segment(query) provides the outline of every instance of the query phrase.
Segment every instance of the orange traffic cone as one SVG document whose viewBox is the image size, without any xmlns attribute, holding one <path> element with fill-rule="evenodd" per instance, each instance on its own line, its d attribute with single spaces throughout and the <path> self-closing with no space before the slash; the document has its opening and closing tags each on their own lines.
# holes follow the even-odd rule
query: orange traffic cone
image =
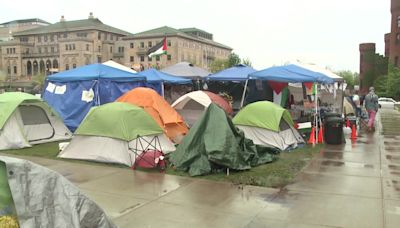
<svg viewBox="0 0 400 228">
<path fill-rule="evenodd" d="M 312 128 L 309 140 L 308 141 L 309 144 L 315 144 L 316 143 L 315 136 L 315 129 L 313 126 Z"/>
<path fill-rule="evenodd" d="M 346 127 L 350 127 L 350 120 L 348 118 L 346 122 Z"/>
<path fill-rule="evenodd" d="M 354 125 L 353 123 L 352 128 L 351 139 L 357 139 L 357 135 L 355 123 Z"/>
<path fill-rule="evenodd" d="M 324 142 L 323 133 L 323 128 L 321 125 L 318 135 L 318 143 L 323 143 Z"/>
</svg>

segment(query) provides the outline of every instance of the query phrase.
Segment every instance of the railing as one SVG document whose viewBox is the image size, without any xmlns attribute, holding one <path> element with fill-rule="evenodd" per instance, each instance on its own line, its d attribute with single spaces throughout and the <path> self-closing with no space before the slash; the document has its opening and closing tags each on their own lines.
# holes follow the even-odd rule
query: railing
<svg viewBox="0 0 400 228">
<path fill-rule="evenodd" d="M 32 52 L 26 53 L 21 53 L 21 55 L 23 58 L 27 58 L 42 57 L 46 57 L 57 56 L 61 53 L 58 51 L 54 51 L 56 52 L 39 53 L 38 52 L 30 53 Z"/>
</svg>

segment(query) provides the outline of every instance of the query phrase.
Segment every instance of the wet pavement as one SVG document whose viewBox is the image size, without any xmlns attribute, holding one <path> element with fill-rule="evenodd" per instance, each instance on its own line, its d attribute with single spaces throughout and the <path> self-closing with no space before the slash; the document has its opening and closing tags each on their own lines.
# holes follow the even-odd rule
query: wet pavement
<svg viewBox="0 0 400 228">
<path fill-rule="evenodd" d="M 296 182 L 281 189 L 274 189 L 250 186 L 239 186 L 226 183 L 154 173 L 149 173 L 124 169 L 38 158 L 26 158 L 59 172 L 80 188 L 91 198 L 98 203 L 115 222 L 119 227 L 400 227 L 400 112 L 392 110 L 380 110 L 378 117 L 383 120 L 378 123 L 377 132 L 368 134 L 363 131 L 355 141 L 347 139 L 347 143 L 342 145 L 326 145 L 303 170 L 298 176 Z"/>
</svg>

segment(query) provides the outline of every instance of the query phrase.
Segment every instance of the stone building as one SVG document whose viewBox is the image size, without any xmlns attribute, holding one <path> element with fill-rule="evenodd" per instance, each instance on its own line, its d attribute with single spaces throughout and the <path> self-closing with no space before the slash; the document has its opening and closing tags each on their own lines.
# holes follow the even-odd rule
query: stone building
<svg viewBox="0 0 400 228">
<path fill-rule="evenodd" d="M 391 0 L 391 32 L 387 34 L 385 34 L 385 56 L 389 58 L 389 62 L 393 64 L 398 67 L 400 67 L 400 13 L 400 0 Z"/>
<path fill-rule="evenodd" d="M 91 13 L 88 19 L 81 20 L 67 21 L 63 16 L 58 23 L 23 31 L 13 33 L 13 40 L 0 43 L 0 65 L 10 81 L 26 79 L 33 75 L 46 74 L 70 69 L 87 64 L 105 61 L 113 58 L 114 48 L 115 42 L 125 36 L 133 35 L 125 31 L 103 24 L 99 19 L 95 18 Z"/>
<path fill-rule="evenodd" d="M 47 22 L 38 18 L 34 18 L 30 19 L 27 19 L 15 20 L 3 23 L 0 24 L 0 42 L 3 41 L 8 41 L 13 39 L 13 35 L 14 33 L 22 31 L 39 27 L 44 26 L 50 25 L 51 24 Z"/>
<path fill-rule="evenodd" d="M 211 33 L 195 28 L 176 29 L 166 26 L 158 28 L 134 34 L 133 36 L 127 36 L 116 42 L 116 52 L 113 60 L 129 67 L 137 68 L 142 64 L 145 68 L 152 67 L 162 68 L 184 61 L 190 62 L 197 66 L 207 69 L 210 63 L 216 59 L 227 59 L 232 50 L 232 48 L 214 41 Z M 152 47 L 162 41 L 166 36 L 167 44 L 167 55 L 163 55 L 158 57 L 149 58 L 147 55 L 147 51 Z"/>
</svg>

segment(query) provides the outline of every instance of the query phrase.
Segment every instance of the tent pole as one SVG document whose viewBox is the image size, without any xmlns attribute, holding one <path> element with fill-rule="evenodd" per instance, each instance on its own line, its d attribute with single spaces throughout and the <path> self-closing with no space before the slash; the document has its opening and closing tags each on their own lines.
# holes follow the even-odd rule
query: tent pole
<svg viewBox="0 0 400 228">
<path fill-rule="evenodd" d="M 319 119 L 318 114 L 318 85 L 319 84 L 315 83 L 315 103 L 316 101 L 315 110 L 315 132 L 316 139 L 315 141 L 317 145 L 318 142 L 318 117 Z"/>
<path fill-rule="evenodd" d="M 161 82 L 161 90 L 162 96 L 165 100 L 165 93 L 164 82 Z"/>
<path fill-rule="evenodd" d="M 248 78 L 245 83 L 243 92 L 240 105 L 240 108 L 242 108 L 244 104 L 244 100 L 246 95 L 246 93 L 248 82 Z"/>
</svg>

